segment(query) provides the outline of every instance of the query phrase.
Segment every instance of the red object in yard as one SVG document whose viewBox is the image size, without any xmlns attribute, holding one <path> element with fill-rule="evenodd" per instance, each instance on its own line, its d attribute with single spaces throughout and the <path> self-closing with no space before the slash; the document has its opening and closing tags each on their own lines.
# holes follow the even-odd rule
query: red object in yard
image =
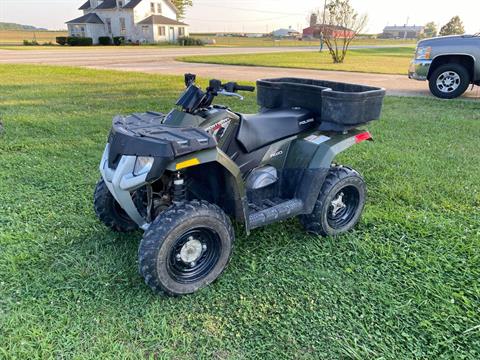
<svg viewBox="0 0 480 360">
<path fill-rule="evenodd" d="M 318 24 L 320 25 L 315 25 L 307 28 L 303 30 L 303 38 L 315 38 L 320 39 L 320 34 L 323 32 L 324 37 L 339 38 L 350 38 L 356 35 L 354 31 L 340 26 L 326 25 L 322 25 Z"/>
<path fill-rule="evenodd" d="M 369 131 L 362 133 L 355 136 L 355 140 L 357 144 L 363 142 L 363 141 L 372 140 L 372 136 Z"/>
</svg>

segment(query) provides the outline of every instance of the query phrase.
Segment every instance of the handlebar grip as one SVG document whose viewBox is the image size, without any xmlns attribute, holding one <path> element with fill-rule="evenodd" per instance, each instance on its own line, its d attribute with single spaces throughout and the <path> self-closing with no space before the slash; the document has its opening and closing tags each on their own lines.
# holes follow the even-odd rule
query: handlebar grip
<svg viewBox="0 0 480 360">
<path fill-rule="evenodd" d="M 255 87 L 253 86 L 245 86 L 239 85 L 237 84 L 235 88 L 236 91 L 242 91 L 253 92 L 255 91 Z"/>
</svg>

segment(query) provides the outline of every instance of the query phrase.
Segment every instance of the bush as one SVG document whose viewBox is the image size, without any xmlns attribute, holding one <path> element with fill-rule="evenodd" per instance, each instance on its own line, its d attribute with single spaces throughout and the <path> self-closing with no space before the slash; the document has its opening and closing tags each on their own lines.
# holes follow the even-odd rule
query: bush
<svg viewBox="0 0 480 360">
<path fill-rule="evenodd" d="M 177 41 L 178 45 L 183 46 L 202 46 L 206 44 L 200 39 L 198 39 L 190 37 L 179 37 Z"/>
<path fill-rule="evenodd" d="M 73 46 L 89 46 L 93 45 L 93 39 L 88 37 L 68 37 L 67 40 L 68 45 Z"/>
<path fill-rule="evenodd" d="M 40 44 L 35 40 L 30 41 L 28 40 L 23 40 L 23 45 L 26 46 L 37 46 Z"/>
<path fill-rule="evenodd" d="M 125 37 L 123 36 L 116 36 L 118 37 L 114 37 L 113 40 L 114 45 L 118 46 L 121 45 L 125 44 Z"/>
<path fill-rule="evenodd" d="M 66 45 L 67 43 L 67 37 L 62 36 L 60 37 L 56 37 L 56 43 L 62 46 Z"/>
<path fill-rule="evenodd" d="M 103 36 L 98 38 L 99 44 L 102 45 L 106 46 L 108 45 L 112 45 L 112 38 L 110 37 Z"/>
</svg>

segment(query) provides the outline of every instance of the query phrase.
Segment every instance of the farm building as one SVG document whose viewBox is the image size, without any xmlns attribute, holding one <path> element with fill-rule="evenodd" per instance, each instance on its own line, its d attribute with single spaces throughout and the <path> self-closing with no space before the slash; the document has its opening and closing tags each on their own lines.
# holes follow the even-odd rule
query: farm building
<svg viewBox="0 0 480 360">
<path fill-rule="evenodd" d="M 300 36 L 300 33 L 290 27 L 289 29 L 279 29 L 272 32 L 272 36 L 276 38 L 295 38 Z"/>
<path fill-rule="evenodd" d="M 393 39 L 416 39 L 420 37 L 420 36 L 424 34 L 425 26 L 407 26 L 409 25 L 398 26 L 394 26 L 388 26 L 384 28 L 383 33 L 380 37 L 386 39 L 392 38 Z"/>
<path fill-rule="evenodd" d="M 327 25 L 318 24 L 309 27 L 303 30 L 303 37 L 313 39 L 320 39 L 322 32 L 325 37 L 340 38 L 348 38 L 354 36 L 354 31 L 341 26 Z"/>
</svg>

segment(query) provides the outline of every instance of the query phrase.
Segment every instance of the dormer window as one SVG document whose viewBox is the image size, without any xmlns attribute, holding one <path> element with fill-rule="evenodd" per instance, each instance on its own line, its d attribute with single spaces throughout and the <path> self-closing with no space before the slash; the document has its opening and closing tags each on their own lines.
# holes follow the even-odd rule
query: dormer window
<svg viewBox="0 0 480 360">
<path fill-rule="evenodd" d="M 124 1 L 122 0 L 118 0 L 118 7 L 121 8 L 124 6 Z"/>
</svg>

